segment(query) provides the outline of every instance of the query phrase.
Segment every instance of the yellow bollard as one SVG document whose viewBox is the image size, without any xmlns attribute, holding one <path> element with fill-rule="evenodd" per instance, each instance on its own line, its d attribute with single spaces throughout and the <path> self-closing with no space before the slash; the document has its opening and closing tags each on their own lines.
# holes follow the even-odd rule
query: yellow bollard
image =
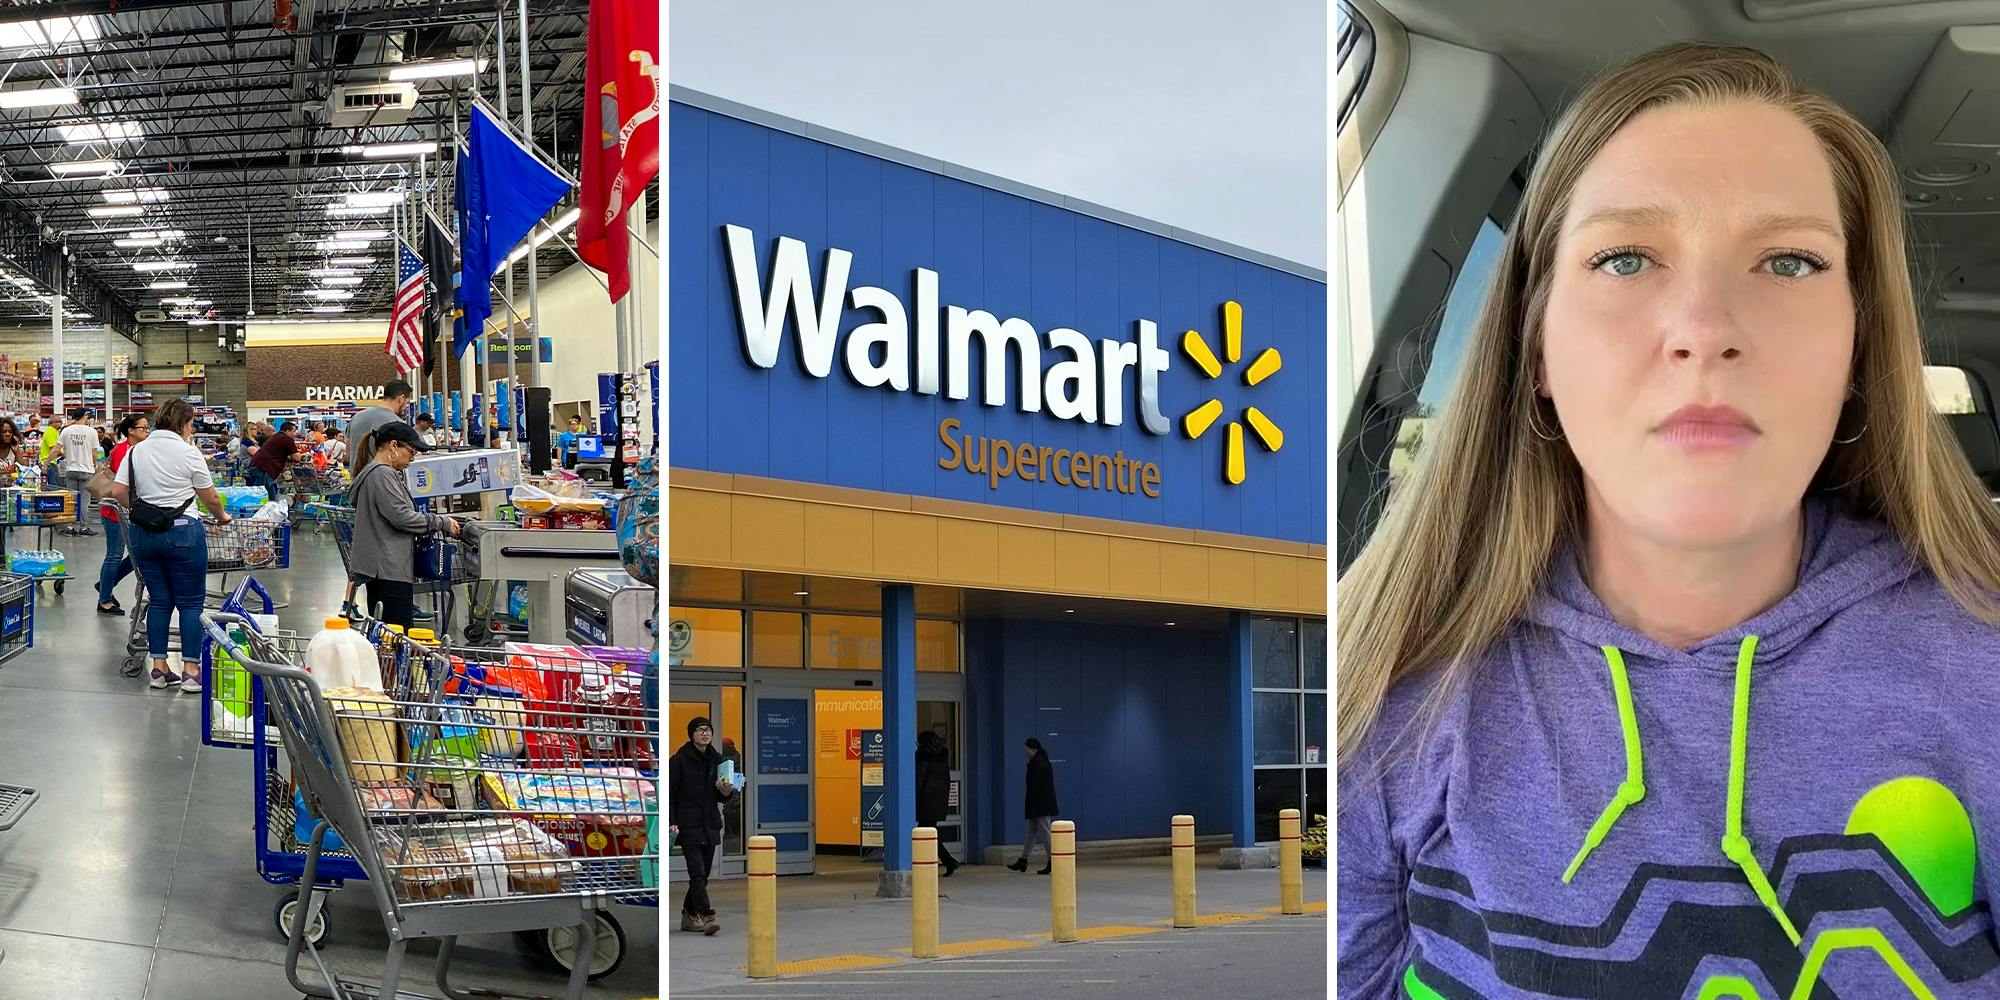
<svg viewBox="0 0 2000 1000">
<path fill-rule="evenodd" d="M 1281 895 L 1280 912 L 1284 914 L 1303 914 L 1301 819 L 1299 809 L 1282 809 L 1279 814 L 1279 859 Z"/>
<path fill-rule="evenodd" d="M 939 931 L 937 855 L 938 849 L 937 830 L 932 827 L 915 827 L 911 835 L 912 859 L 913 926 L 912 953 L 914 958 L 936 958 L 939 954 Z"/>
<path fill-rule="evenodd" d="M 751 836 L 748 846 L 748 885 L 749 933 L 748 974 L 752 978 L 770 978 L 776 976 L 776 855 L 775 836 Z"/>
<path fill-rule="evenodd" d="M 1173 901 L 1173 926 L 1177 928 L 1195 927 L 1196 914 L 1195 863 L 1195 821 L 1191 815 L 1175 815 L 1172 820 Z"/>
<path fill-rule="evenodd" d="M 1052 940 L 1056 942 L 1073 942 L 1077 940 L 1076 923 L 1076 870 L 1075 825 L 1073 821 L 1056 820 L 1051 827 L 1052 907 Z"/>
</svg>

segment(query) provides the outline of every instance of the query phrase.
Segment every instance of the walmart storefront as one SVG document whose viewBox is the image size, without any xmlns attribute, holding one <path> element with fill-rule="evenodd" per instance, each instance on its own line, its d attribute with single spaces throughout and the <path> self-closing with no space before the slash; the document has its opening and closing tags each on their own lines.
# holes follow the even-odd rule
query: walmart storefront
<svg viewBox="0 0 2000 1000">
<path fill-rule="evenodd" d="M 750 783 L 729 809 L 722 873 L 740 871 L 745 836 L 777 836 L 783 872 L 806 872 L 880 850 L 891 887 L 906 869 L 915 734 L 939 731 L 951 745 L 954 795 L 942 837 L 960 857 L 990 859 L 1022 838 L 1023 738 L 1037 735 L 1055 758 L 1061 804 L 1085 845 L 1164 846 L 1172 814 L 1191 812 L 1210 843 L 1240 847 L 1274 839 L 1277 808 L 1326 809 L 1326 290 L 1322 273 L 954 166 L 683 90 L 670 103 L 670 733 L 707 714 Z"/>
</svg>

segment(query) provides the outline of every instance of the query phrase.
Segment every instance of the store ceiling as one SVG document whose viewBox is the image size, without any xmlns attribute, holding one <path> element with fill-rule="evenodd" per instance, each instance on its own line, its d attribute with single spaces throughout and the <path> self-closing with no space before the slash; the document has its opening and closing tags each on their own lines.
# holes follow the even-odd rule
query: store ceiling
<svg viewBox="0 0 2000 1000">
<path fill-rule="evenodd" d="M 236 324 L 249 317 L 334 319 L 387 316 L 393 284 L 393 240 L 375 237 L 361 249 L 321 249 L 320 240 L 357 230 L 394 230 L 394 214 L 330 216 L 350 195 L 407 192 L 416 187 L 419 160 L 413 156 L 371 157 L 360 151 L 393 143 L 434 143 L 448 157 L 454 121 L 464 121 L 473 75 L 410 80 L 417 94 L 404 122 L 334 122 L 328 108 L 353 85 L 383 84 L 398 65 L 484 58 L 476 88 L 496 109 L 501 67 L 495 53 L 501 6 L 489 0 L 413 4 L 399 0 L 116 0 L 58 0 L 0 8 L 0 324 L 48 323 L 56 245 L 68 245 L 70 323 L 105 323 L 129 333 L 140 310 L 195 310 L 143 329 L 185 336 L 188 318 Z M 579 162 L 587 0 L 534 0 L 529 25 L 535 138 L 572 175 Z M 519 19 L 515 4 L 504 5 L 510 106 L 519 120 Z M 15 91 L 72 88 L 76 99 L 49 106 L 9 107 Z M 119 176 L 61 173 L 70 162 L 115 160 Z M 552 243 L 538 255 L 545 277 L 574 261 Z M 355 275 L 313 275 L 329 267 L 354 267 Z M 430 159 L 423 172 L 435 182 L 438 160 Z M 449 189 L 430 192 L 448 210 Z M 288 10 L 297 27 L 275 22 Z M 180 280 L 186 289 L 152 286 Z"/>
</svg>

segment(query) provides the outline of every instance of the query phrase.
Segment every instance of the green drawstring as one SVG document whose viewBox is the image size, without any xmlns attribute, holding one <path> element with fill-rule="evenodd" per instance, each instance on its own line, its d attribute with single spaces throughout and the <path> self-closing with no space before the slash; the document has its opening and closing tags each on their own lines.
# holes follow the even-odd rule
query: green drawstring
<svg viewBox="0 0 2000 1000">
<path fill-rule="evenodd" d="M 1720 845 L 1725 855 L 1742 870 L 1757 897 L 1772 914 L 1796 947 L 1802 939 L 1782 907 L 1742 830 L 1742 803 L 1744 799 L 1751 667 L 1759 638 L 1747 635 L 1740 646 L 1735 677 L 1725 833 Z M 1645 797 L 1641 744 L 1626 670 L 1620 649 L 1605 645 L 1603 651 L 1613 682 L 1626 758 L 1626 777 L 1587 834 L 1581 847 L 1563 875 L 1563 883 L 1570 883 L 1589 855 L 1602 843 L 1625 810 Z"/>
<path fill-rule="evenodd" d="M 1587 834 L 1583 844 L 1563 875 L 1563 883 L 1569 883 L 1592 851 L 1601 844 L 1617 820 L 1628 807 L 1641 801 L 1645 794 L 1641 744 L 1622 652 L 1613 646 L 1603 646 L 1603 651 L 1613 682 L 1626 756 L 1626 777 Z"/>
<path fill-rule="evenodd" d="M 1776 898 L 1776 893 L 1758 864 L 1751 846 L 1742 831 L 1742 804 L 1744 800 L 1751 668 L 1758 640 L 1756 636 L 1747 636 L 1741 644 L 1736 669 L 1732 719 L 1725 831 L 1721 844 L 1724 854 L 1743 871 L 1756 895 L 1777 920 L 1795 946 L 1801 943 L 1801 937 Z"/>
</svg>

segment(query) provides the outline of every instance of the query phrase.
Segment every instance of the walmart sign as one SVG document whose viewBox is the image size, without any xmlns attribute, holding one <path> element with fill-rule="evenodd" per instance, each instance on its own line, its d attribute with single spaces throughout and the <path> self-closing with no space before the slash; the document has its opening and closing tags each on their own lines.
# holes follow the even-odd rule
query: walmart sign
<svg viewBox="0 0 2000 1000">
<path fill-rule="evenodd" d="M 1163 235 L 677 102 L 668 113 L 678 166 L 669 186 L 670 449 L 675 466 L 1321 543 L 1325 541 L 1325 284 L 1319 280 Z"/>
</svg>

